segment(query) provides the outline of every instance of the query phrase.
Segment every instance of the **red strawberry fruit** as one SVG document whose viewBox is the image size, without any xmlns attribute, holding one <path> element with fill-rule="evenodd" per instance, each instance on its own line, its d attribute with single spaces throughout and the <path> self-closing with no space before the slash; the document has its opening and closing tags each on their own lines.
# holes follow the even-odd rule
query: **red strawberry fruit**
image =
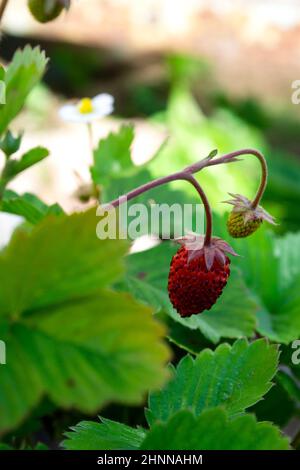
<svg viewBox="0 0 300 470">
<path fill-rule="evenodd" d="M 187 317 L 210 309 L 218 299 L 227 283 L 228 278 L 230 274 L 230 261 L 225 252 L 237 255 L 226 242 L 219 238 L 213 237 L 208 247 L 203 244 L 204 237 L 195 234 L 191 234 L 176 241 L 183 245 L 173 257 L 171 262 L 168 283 L 168 289 L 170 300 L 177 312 L 183 317 Z"/>
</svg>

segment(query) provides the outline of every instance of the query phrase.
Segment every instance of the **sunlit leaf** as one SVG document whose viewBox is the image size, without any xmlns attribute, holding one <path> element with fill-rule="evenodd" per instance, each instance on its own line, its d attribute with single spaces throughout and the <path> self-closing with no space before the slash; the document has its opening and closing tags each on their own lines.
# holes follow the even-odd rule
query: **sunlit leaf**
<svg viewBox="0 0 300 470">
<path fill-rule="evenodd" d="M 87 413 L 93 413 L 106 403 L 112 401 L 133 404 L 140 402 L 147 390 L 159 387 L 167 375 L 164 365 L 170 354 L 162 341 L 165 329 L 153 319 L 151 309 L 138 303 L 130 295 L 118 293 L 108 289 L 109 285 L 123 274 L 123 256 L 127 250 L 127 242 L 115 240 L 98 240 L 95 233 L 97 221 L 94 208 L 87 212 L 70 216 L 48 217 L 30 231 L 18 229 L 7 247 L 0 254 L 0 338 L 5 342 L 7 351 L 7 364 L 0 368 L 0 432 L 15 428 L 45 395 L 56 405 L 66 408 L 75 408 Z"/>
</svg>

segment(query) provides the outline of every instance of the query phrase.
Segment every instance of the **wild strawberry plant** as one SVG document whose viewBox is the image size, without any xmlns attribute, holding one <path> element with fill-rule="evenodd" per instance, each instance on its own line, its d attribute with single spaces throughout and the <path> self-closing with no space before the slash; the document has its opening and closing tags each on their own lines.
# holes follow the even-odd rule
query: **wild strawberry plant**
<svg viewBox="0 0 300 470">
<path fill-rule="evenodd" d="M 20 195 L 9 189 L 10 182 L 19 174 L 48 156 L 48 150 L 38 146 L 24 153 L 22 149 L 22 136 L 10 130 L 13 121 L 22 109 L 31 90 L 42 77 L 48 62 L 43 52 L 28 46 L 15 53 L 11 64 L 0 70 L 6 91 L 6 102 L 0 105 L 0 148 L 4 157 L 0 181 L 0 211 L 21 215 L 25 220 L 0 253 L 0 338 L 7 346 L 7 363 L 0 366 L 0 433 L 4 442 L 0 447 L 39 448 L 34 430 L 43 428 L 44 417 L 55 421 L 58 411 L 64 415 L 52 440 L 63 449 L 286 449 L 299 446 L 297 435 L 293 442 L 281 430 L 299 411 L 299 365 L 291 362 L 291 343 L 300 337 L 300 238 L 299 234 L 275 235 L 264 222 L 274 223 L 274 218 L 259 205 L 267 186 L 267 163 L 260 150 L 231 150 L 255 143 L 265 151 L 262 141 L 225 112 L 205 120 L 182 82 L 171 91 L 170 101 L 164 117 L 171 135 L 149 163 L 137 167 L 132 163 L 131 148 L 135 135 L 133 126 L 126 124 L 94 145 L 90 120 L 112 113 L 113 101 L 107 94 L 81 99 L 77 105 L 66 105 L 60 115 L 88 124 L 93 161 L 90 171 L 91 181 L 76 193 L 83 200 L 95 201 L 95 208 L 67 216 L 58 203 L 50 206 L 31 193 Z M 129 204 L 136 200 L 149 206 L 149 198 L 165 203 L 202 201 L 205 209 L 206 233 L 187 234 L 175 240 L 166 240 L 159 226 L 157 234 L 160 244 L 141 253 L 130 253 L 130 242 L 122 240 L 99 240 L 96 236 L 96 203 L 118 208 L 125 193 Z M 28 0 L 28 7 L 39 22 L 51 21 L 69 7 L 70 2 L 62 0 Z M 216 201 L 224 198 L 225 190 L 233 191 L 234 185 L 244 188 L 247 195 L 257 189 L 253 198 L 231 193 L 233 210 L 227 219 L 214 211 Z M 249 155 L 257 157 L 261 167 L 261 178 L 245 178 L 239 166 L 247 163 Z M 199 162 L 198 143 L 204 133 L 212 148 L 220 146 L 223 156 L 214 151 Z M 120 419 L 94 418 L 98 414 L 109 415 L 109 402 Z M 230 133 L 223 129 L 223 121 L 230 122 Z M 144 417 L 139 413 L 147 398 Z M 231 185 L 225 188 L 228 174 Z M 131 412 L 135 419 L 125 419 Z"/>
</svg>

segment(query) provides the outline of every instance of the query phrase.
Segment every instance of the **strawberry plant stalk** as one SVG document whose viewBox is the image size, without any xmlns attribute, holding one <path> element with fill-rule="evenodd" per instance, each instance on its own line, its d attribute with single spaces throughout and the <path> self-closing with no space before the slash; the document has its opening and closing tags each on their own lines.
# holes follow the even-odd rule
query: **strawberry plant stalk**
<svg viewBox="0 0 300 470">
<path fill-rule="evenodd" d="M 196 163 L 187 167 L 183 170 L 164 177 L 159 178 L 140 186 L 112 201 L 107 204 L 107 206 L 117 207 L 124 202 L 132 199 L 156 187 L 173 181 L 180 180 L 189 181 L 196 189 L 204 205 L 206 216 L 206 233 L 204 243 L 205 246 L 209 246 L 211 242 L 212 230 L 212 219 L 211 210 L 206 196 L 203 190 L 197 181 L 192 175 L 207 167 L 225 163 L 240 161 L 237 157 L 244 155 L 255 155 L 260 161 L 262 170 L 261 181 L 256 195 L 250 206 L 254 209 L 258 206 L 264 192 L 267 182 L 267 165 L 264 157 L 257 149 L 242 149 L 224 155 L 221 157 L 215 159 L 210 155 Z"/>
</svg>

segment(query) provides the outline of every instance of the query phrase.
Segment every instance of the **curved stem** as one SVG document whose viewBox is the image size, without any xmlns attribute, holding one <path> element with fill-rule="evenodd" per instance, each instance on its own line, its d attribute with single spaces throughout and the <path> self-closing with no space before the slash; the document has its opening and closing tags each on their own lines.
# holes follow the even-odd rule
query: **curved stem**
<svg viewBox="0 0 300 470">
<path fill-rule="evenodd" d="M 204 246 L 209 246 L 211 242 L 212 234 L 212 214 L 210 205 L 206 195 L 204 191 L 196 179 L 191 174 L 187 175 L 186 175 L 184 179 L 192 184 L 197 191 L 203 203 L 205 211 L 206 219 L 206 229 L 204 242 Z"/>
<path fill-rule="evenodd" d="M 0 5 L 0 23 L 1 21 L 3 16 L 9 0 L 2 0 L 1 4 Z"/>
<path fill-rule="evenodd" d="M 260 162 L 262 170 L 261 179 L 256 195 L 251 204 L 252 209 L 256 209 L 262 197 L 265 190 L 267 184 L 268 172 L 267 164 L 265 159 L 261 152 L 257 150 L 253 149 L 242 149 L 228 154 L 220 158 L 227 158 L 231 159 L 243 155 L 253 155 L 258 158 Z M 211 163 L 216 165 L 217 159 L 213 163 Z"/>
<path fill-rule="evenodd" d="M 253 149 L 242 149 L 224 155 L 218 158 L 205 158 L 181 171 L 151 181 L 106 204 L 105 206 L 117 207 L 121 204 L 134 198 L 156 187 L 176 180 L 182 180 L 189 181 L 196 189 L 204 205 L 206 214 L 206 232 L 204 244 L 209 245 L 211 240 L 212 232 L 212 216 L 210 206 L 206 195 L 197 180 L 192 175 L 206 167 L 213 166 L 220 164 L 240 161 L 237 157 L 248 154 L 256 156 L 260 161 L 262 169 L 262 175 L 260 185 L 256 195 L 252 203 L 252 207 L 255 209 L 259 203 L 265 189 L 267 181 L 267 166 L 266 161 L 262 154 L 257 150 Z"/>
<path fill-rule="evenodd" d="M 161 185 L 166 184 L 172 181 L 179 180 L 184 180 L 190 182 L 194 187 L 198 193 L 203 203 L 205 211 L 206 219 L 206 231 L 204 243 L 206 246 L 210 245 L 212 234 L 212 214 L 210 206 L 206 195 L 204 191 L 198 182 L 191 173 L 185 171 L 181 171 L 168 176 L 156 179 L 145 184 L 114 200 L 107 204 L 108 205 L 113 207 L 117 207 L 121 204 L 134 198 L 137 197 L 143 193 Z"/>
</svg>

